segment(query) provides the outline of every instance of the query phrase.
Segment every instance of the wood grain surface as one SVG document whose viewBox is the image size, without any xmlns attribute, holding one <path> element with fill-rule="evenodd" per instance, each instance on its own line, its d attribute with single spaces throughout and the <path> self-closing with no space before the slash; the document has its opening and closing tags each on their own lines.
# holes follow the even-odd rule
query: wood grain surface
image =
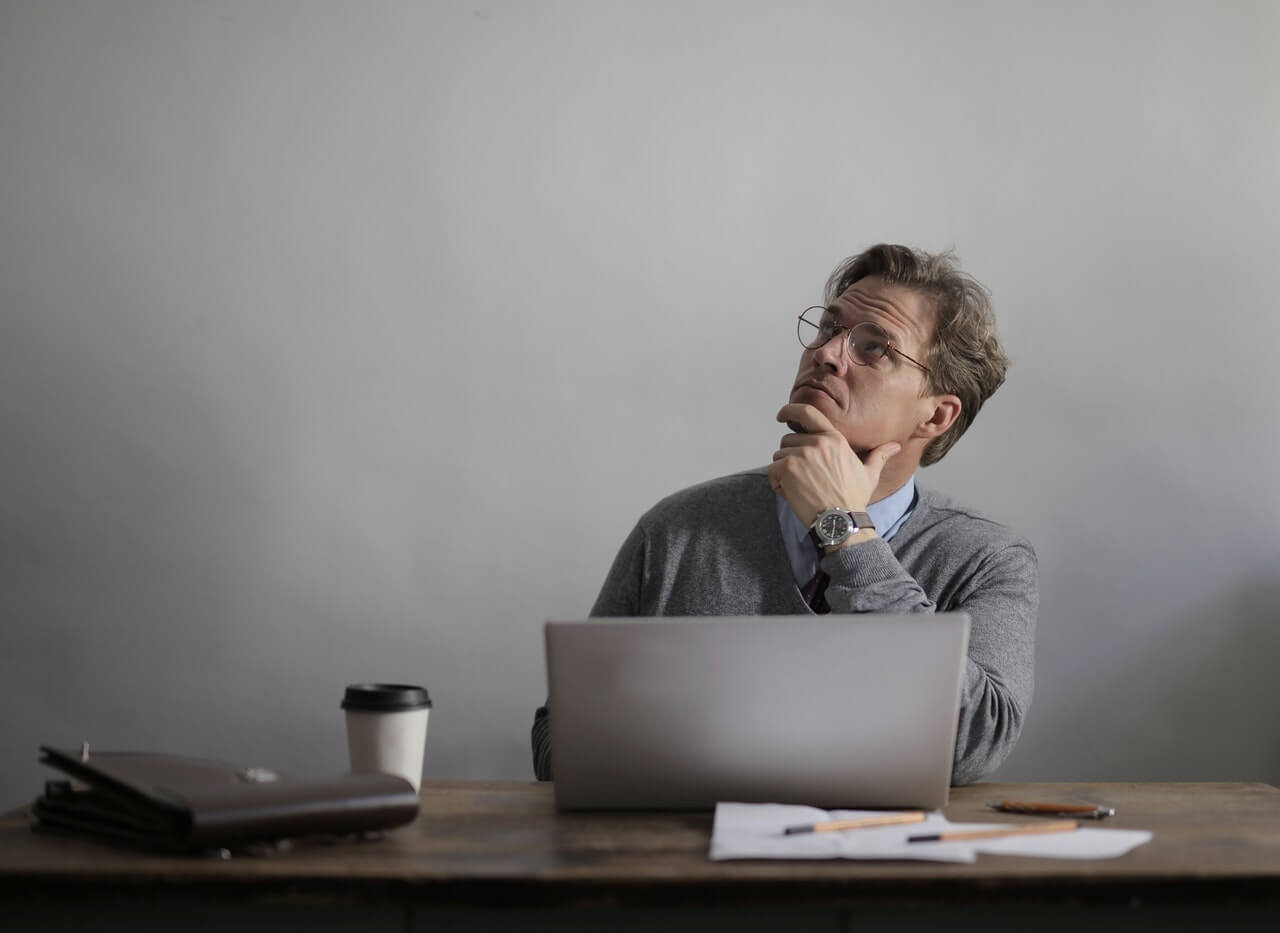
<svg viewBox="0 0 1280 933">
<path fill-rule="evenodd" d="M 1153 898 L 1162 901 L 1240 899 L 1280 901 L 1280 791 L 1266 784 L 983 784 L 954 789 L 946 814 L 952 820 L 1020 824 L 1044 818 L 992 812 L 984 802 L 1003 798 L 1109 804 L 1117 814 L 1098 825 L 1151 830 L 1155 839 L 1118 859 L 1087 861 L 983 855 L 970 865 L 911 862 L 795 861 L 712 862 L 708 858 L 711 812 L 555 812 L 550 785 L 512 782 L 433 782 L 422 787 L 422 811 L 416 822 L 371 840 L 301 845 L 269 857 L 160 856 L 95 842 L 33 833 L 22 811 L 0 817 L 0 896 L 96 891 L 120 896 L 141 893 L 289 895 L 314 900 L 395 902 L 444 905 L 529 904 L 723 904 L 854 903 L 891 899 L 936 903 L 989 899 Z"/>
</svg>

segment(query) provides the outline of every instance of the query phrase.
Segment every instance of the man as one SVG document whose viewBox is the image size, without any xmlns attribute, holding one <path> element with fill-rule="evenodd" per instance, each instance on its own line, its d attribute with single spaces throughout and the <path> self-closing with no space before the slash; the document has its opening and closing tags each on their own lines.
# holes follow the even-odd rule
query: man
<svg viewBox="0 0 1280 933">
<path fill-rule="evenodd" d="M 881 243 L 843 262 L 828 280 L 825 306 L 807 309 L 798 322 L 803 352 L 789 400 L 776 417 L 789 426 L 769 467 L 710 481 L 670 496 L 645 514 L 624 542 L 592 611 L 592 616 L 701 615 L 967 611 L 972 620 L 952 778 L 954 784 L 970 783 L 993 771 L 1008 754 L 1020 731 L 1033 689 L 1033 637 L 1038 598 L 1036 557 L 1030 545 L 1007 528 L 915 483 L 917 469 L 939 461 L 972 422 L 982 404 L 1002 384 L 1008 363 L 997 338 L 988 293 L 958 268 L 952 258 Z M 550 710 L 542 707 L 533 726 L 534 766 L 538 779 L 550 779 Z"/>
</svg>

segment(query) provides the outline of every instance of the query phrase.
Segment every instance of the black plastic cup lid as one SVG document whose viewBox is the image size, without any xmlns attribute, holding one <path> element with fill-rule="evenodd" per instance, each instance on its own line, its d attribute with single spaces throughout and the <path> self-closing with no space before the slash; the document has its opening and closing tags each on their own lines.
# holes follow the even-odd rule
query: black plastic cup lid
<svg viewBox="0 0 1280 933">
<path fill-rule="evenodd" d="M 340 707 L 345 710 L 379 712 L 393 712 L 431 708 L 432 702 L 426 689 L 419 686 L 395 684 L 355 684 L 347 687 Z"/>
</svg>

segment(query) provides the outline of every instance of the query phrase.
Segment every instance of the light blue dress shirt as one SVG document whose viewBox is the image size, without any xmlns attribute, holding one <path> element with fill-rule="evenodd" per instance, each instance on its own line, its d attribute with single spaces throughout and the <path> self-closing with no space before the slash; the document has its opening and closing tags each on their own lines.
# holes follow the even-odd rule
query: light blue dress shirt
<svg viewBox="0 0 1280 933">
<path fill-rule="evenodd" d="M 801 522 L 785 499 L 780 494 L 775 494 L 777 514 L 782 536 L 797 584 L 803 588 L 813 577 L 819 568 L 819 556 L 815 544 L 809 536 L 809 528 Z M 908 482 L 885 498 L 870 504 L 867 509 L 880 537 L 889 541 L 909 516 L 914 506 L 916 491 L 914 474 Z"/>
</svg>

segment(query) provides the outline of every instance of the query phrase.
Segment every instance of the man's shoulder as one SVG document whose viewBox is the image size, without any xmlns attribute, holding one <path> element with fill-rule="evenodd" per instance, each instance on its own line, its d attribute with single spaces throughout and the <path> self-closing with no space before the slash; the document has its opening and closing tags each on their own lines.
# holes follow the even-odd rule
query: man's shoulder
<svg viewBox="0 0 1280 933">
<path fill-rule="evenodd" d="M 673 521 L 696 521 L 702 516 L 723 515 L 731 511 L 750 510 L 763 503 L 772 503 L 772 490 L 770 489 L 765 466 L 700 482 L 682 489 L 663 498 L 645 513 L 641 520 L 642 524 L 667 524 Z"/>
<path fill-rule="evenodd" d="M 1034 554 L 1030 542 L 1016 531 L 981 511 L 962 504 L 951 497 L 936 490 L 919 488 L 918 499 L 914 513 L 903 529 L 911 537 L 925 537 L 937 544 L 939 538 L 966 542 L 969 547 L 987 551 L 1001 550 L 1010 547 L 1024 548 Z"/>
</svg>

